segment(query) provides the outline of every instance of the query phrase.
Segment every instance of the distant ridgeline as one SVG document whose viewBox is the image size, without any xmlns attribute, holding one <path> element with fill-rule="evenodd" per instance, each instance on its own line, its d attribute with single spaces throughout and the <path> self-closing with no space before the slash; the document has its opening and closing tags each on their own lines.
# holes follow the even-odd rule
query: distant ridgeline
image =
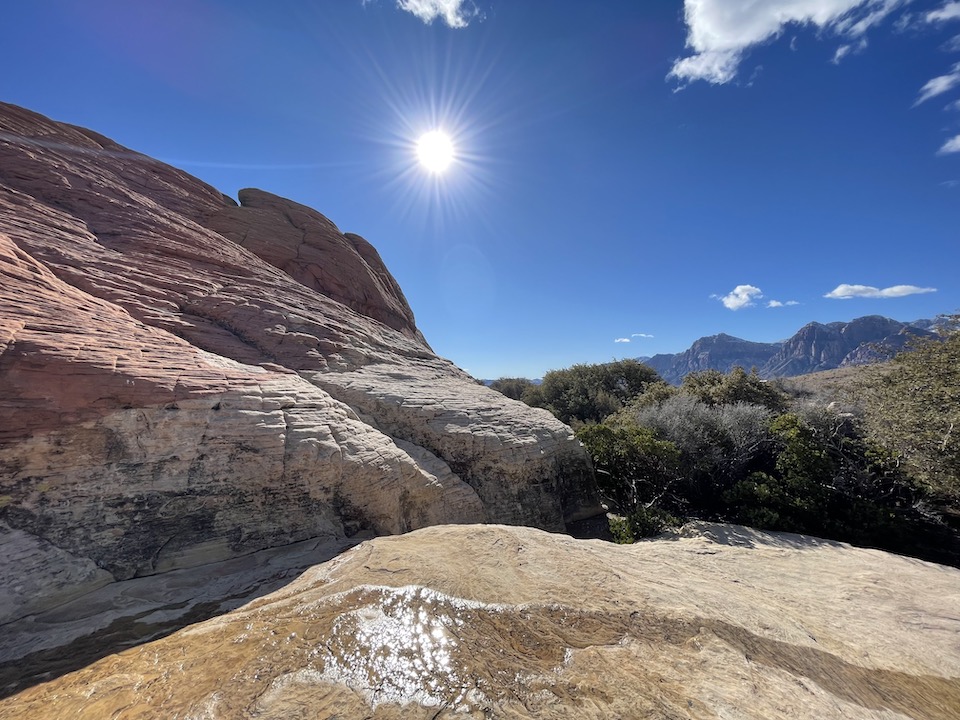
<svg viewBox="0 0 960 720">
<path fill-rule="evenodd" d="M 672 384 L 680 384 L 687 374 L 712 369 L 726 373 L 737 366 L 747 369 L 756 368 L 762 378 L 788 377 L 846 366 L 872 363 L 890 359 L 904 349 L 912 338 L 936 337 L 937 320 L 922 320 L 906 323 L 875 315 L 871 315 L 844 322 L 821 323 L 811 322 L 785 341 L 773 343 L 750 342 L 723 333 L 698 339 L 687 351 L 674 354 L 660 354 L 639 360 L 656 370 L 663 379 Z"/>
</svg>

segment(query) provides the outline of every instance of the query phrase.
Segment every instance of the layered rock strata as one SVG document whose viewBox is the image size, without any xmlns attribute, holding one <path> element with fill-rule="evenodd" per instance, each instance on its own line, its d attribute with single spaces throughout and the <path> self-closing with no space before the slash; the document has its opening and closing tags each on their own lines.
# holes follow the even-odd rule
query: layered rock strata
<svg viewBox="0 0 960 720">
<path fill-rule="evenodd" d="M 314 538 L 339 542 L 355 530 L 397 534 L 437 523 L 498 522 L 563 530 L 566 521 L 596 510 L 587 458 L 569 429 L 545 413 L 508 400 L 434 354 L 417 328 L 409 304 L 372 246 L 309 208 L 257 190 L 242 191 L 239 205 L 193 177 L 81 128 L 60 124 L 14 106 L 0 104 L 0 573 L 5 579 L 0 624 L 51 609 L 108 583 L 207 564 Z"/>
<path fill-rule="evenodd" d="M 444 526 L 366 542 L 330 562 L 313 568 L 285 588 L 221 617 L 112 657 L 0 702 L 0 714 L 7 718 L 197 717 L 210 718 L 592 718 L 820 720 L 952 720 L 960 715 L 960 623 L 955 612 L 960 596 L 960 570 L 798 535 L 758 532 L 735 526 L 696 524 L 674 537 L 622 546 L 503 526 Z"/>
</svg>

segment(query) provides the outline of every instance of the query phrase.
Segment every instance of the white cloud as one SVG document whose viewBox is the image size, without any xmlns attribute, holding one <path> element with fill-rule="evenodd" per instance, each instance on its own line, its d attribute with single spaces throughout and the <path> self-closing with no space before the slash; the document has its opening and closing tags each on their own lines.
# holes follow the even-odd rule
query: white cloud
<svg viewBox="0 0 960 720">
<path fill-rule="evenodd" d="M 740 63 L 750 47 L 778 38 L 787 26 L 811 24 L 849 38 L 859 38 L 871 27 L 881 21 L 894 10 L 911 0 L 763 0 L 685 0 L 685 20 L 688 28 L 687 47 L 693 52 L 690 56 L 676 60 L 668 76 L 684 84 L 698 80 L 719 84 L 727 83 L 735 77 Z M 849 51 L 840 52 L 840 58 Z"/>
<path fill-rule="evenodd" d="M 943 146 L 939 149 L 938 154 L 947 154 L 960 152 L 960 135 L 957 135 L 945 142 Z"/>
<path fill-rule="evenodd" d="M 936 288 L 925 288 L 909 285 L 897 285 L 882 289 L 870 286 L 845 284 L 840 284 L 835 289 L 824 295 L 825 298 L 836 299 L 869 298 L 889 298 L 902 297 L 910 295 L 937 292 Z"/>
<path fill-rule="evenodd" d="M 941 49 L 946 52 L 960 52 L 960 35 L 956 35 L 944 44 Z"/>
<path fill-rule="evenodd" d="M 649 338 L 654 338 L 654 335 L 645 333 L 635 333 L 630 337 Z"/>
<path fill-rule="evenodd" d="M 792 300 L 783 302 L 776 300 L 769 300 L 766 306 L 768 308 L 776 308 L 788 306 L 795 306 L 801 304 L 797 301 Z"/>
<path fill-rule="evenodd" d="M 852 45 L 843 45 L 838 47 L 831 61 L 834 64 L 839 64 L 846 55 L 850 53 L 852 49 Z"/>
<path fill-rule="evenodd" d="M 948 74 L 936 77 L 927 82 L 921 89 L 918 99 L 915 101 L 914 106 L 918 105 L 925 101 L 948 91 L 960 84 L 960 63 L 956 63 Z"/>
<path fill-rule="evenodd" d="M 947 2 L 942 8 L 926 13 L 925 18 L 926 22 L 931 23 L 943 22 L 960 19 L 960 1 Z"/>
<path fill-rule="evenodd" d="M 464 28 L 478 15 L 478 11 L 470 0 L 397 0 L 397 6 L 402 10 L 412 13 L 425 23 L 429 24 L 439 17 L 451 28 Z"/>
<path fill-rule="evenodd" d="M 831 61 L 834 64 L 839 64 L 847 55 L 860 53 L 868 47 L 868 41 L 863 37 L 860 41 L 854 44 L 846 44 L 838 47 Z"/>
<path fill-rule="evenodd" d="M 620 337 L 622 338 L 617 338 L 613 341 L 616 343 L 629 343 L 631 342 L 630 338 L 624 337 Z"/>
<path fill-rule="evenodd" d="M 753 298 L 763 298 L 762 291 L 758 288 L 751 285 L 738 285 L 729 294 L 722 296 L 712 295 L 711 297 L 718 299 L 729 309 L 735 311 L 747 307 L 754 306 Z"/>
</svg>

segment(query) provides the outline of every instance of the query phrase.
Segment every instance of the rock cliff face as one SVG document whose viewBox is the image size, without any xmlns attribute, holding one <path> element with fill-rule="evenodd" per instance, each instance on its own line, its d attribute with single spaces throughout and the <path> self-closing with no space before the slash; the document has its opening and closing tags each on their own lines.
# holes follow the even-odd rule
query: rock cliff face
<svg viewBox="0 0 960 720">
<path fill-rule="evenodd" d="M 755 343 L 721 333 L 716 335 L 698 339 L 688 350 L 677 354 L 660 354 L 648 359 L 644 362 L 656 370 L 663 379 L 672 384 L 680 384 L 684 376 L 690 373 L 713 369 L 726 373 L 738 366 L 748 369 L 764 366 L 779 348 L 779 344 L 769 343 Z"/>
<path fill-rule="evenodd" d="M 281 590 L 226 615 L 186 629 L 0 701 L 0 715 L 9 719 L 135 717 L 256 718 L 594 718 L 820 720 L 953 720 L 960 715 L 960 623 L 955 614 L 960 595 L 960 570 L 797 535 L 760 533 L 742 527 L 700 524 L 686 527 L 677 537 L 623 546 L 574 539 L 527 528 L 444 526 L 364 543 L 331 562 L 313 568 Z"/>
<path fill-rule="evenodd" d="M 712 369 L 727 373 L 736 365 L 748 369 L 756 367 L 760 376 L 766 378 L 789 377 L 847 366 L 888 360 L 905 349 L 913 337 L 936 337 L 935 333 L 923 327 L 923 321 L 915 325 L 877 316 L 865 316 L 846 323 L 809 323 L 783 343 L 755 343 L 724 334 L 700 338 L 685 352 L 674 354 L 661 354 L 640 360 L 655 369 L 668 382 L 679 385 L 687 374 Z"/>
<path fill-rule="evenodd" d="M 865 316 L 846 323 L 839 322 L 826 324 L 812 323 L 805 326 L 783 344 L 779 350 L 761 370 L 761 375 L 768 378 L 793 376 L 861 363 L 889 359 L 903 348 L 910 336 L 925 336 L 933 334 L 918 328 L 912 328 L 905 323 L 879 316 Z"/>
<path fill-rule="evenodd" d="M 361 528 L 388 535 L 439 523 L 496 522 L 563 530 L 565 522 L 596 509 L 587 457 L 568 429 L 544 411 L 534 410 L 488 389 L 433 353 L 417 328 L 405 297 L 371 245 L 356 235 L 344 234 L 318 212 L 259 190 L 242 191 L 239 205 L 196 179 L 84 129 L 60 124 L 11 105 L 0 105 L 0 573 L 6 584 L 0 623 L 47 610 L 111 582 L 210 563 L 313 538 L 339 541 Z"/>
</svg>

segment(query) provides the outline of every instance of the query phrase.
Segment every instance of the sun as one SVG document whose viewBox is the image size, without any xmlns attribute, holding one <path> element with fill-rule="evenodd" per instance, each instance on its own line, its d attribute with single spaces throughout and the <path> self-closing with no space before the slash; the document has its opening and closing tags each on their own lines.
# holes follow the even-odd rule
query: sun
<svg viewBox="0 0 960 720">
<path fill-rule="evenodd" d="M 422 134 L 417 142 L 417 154 L 420 164 L 429 172 L 435 174 L 442 174 L 449 168 L 456 157 L 451 137 L 441 130 L 433 130 Z"/>
</svg>

